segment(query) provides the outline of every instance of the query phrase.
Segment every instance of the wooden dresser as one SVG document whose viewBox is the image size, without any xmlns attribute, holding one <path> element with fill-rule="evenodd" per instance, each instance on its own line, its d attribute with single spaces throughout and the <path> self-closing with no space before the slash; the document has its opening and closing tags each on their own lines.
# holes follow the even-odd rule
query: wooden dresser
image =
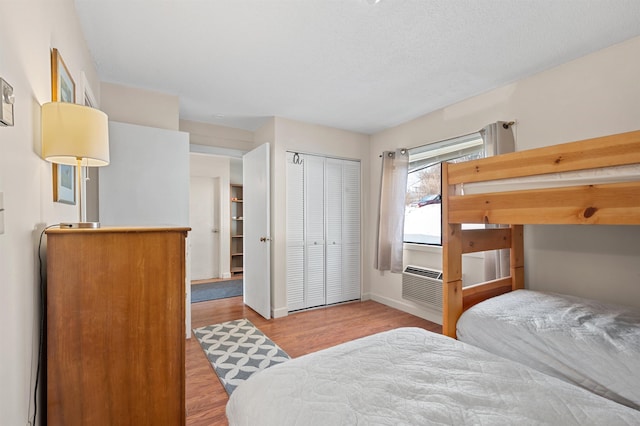
<svg viewBox="0 0 640 426">
<path fill-rule="evenodd" d="M 55 229 L 47 230 L 46 344 L 47 374 L 47 422 L 48 426 L 147 425 L 185 425 L 185 240 L 189 228 L 131 228 Z"/>
</svg>

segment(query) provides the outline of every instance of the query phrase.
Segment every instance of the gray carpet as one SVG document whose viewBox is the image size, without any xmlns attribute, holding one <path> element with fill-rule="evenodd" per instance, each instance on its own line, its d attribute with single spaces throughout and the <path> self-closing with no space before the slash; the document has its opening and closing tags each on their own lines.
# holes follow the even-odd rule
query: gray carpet
<svg viewBox="0 0 640 426">
<path fill-rule="evenodd" d="M 243 294 L 243 279 L 236 279 L 238 280 L 224 281 L 193 285 L 191 287 L 191 302 L 193 303 L 239 296 Z"/>
<path fill-rule="evenodd" d="M 194 333 L 227 393 L 230 395 L 238 385 L 255 373 L 269 367 L 286 361 L 290 359 L 289 355 L 265 335 L 247 319 L 241 319 L 194 329 Z"/>
</svg>

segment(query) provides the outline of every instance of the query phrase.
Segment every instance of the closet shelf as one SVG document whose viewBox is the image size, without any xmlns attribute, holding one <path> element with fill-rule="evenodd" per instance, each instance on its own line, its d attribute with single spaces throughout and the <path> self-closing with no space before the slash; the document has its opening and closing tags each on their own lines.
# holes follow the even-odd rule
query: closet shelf
<svg viewBox="0 0 640 426">
<path fill-rule="evenodd" d="M 230 187 L 230 237 L 230 268 L 232 275 L 243 274 L 243 230 L 244 224 L 243 186 L 240 184 L 231 184 Z"/>
</svg>

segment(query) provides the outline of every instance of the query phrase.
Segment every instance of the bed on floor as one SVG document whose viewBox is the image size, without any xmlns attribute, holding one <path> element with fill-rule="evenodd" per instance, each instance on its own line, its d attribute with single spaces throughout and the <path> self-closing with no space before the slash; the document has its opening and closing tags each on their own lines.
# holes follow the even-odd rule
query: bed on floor
<svg viewBox="0 0 640 426">
<path fill-rule="evenodd" d="M 640 309 L 615 305 L 564 295 L 524 290 L 524 261 L 523 224 L 559 224 L 640 225 L 640 131 L 631 132 L 514 153 L 464 163 L 443 165 L 443 333 L 559 378 L 630 407 L 640 410 Z M 462 286 L 462 254 L 492 249 L 510 249 L 510 276 L 467 287 Z M 502 225 L 507 227 L 466 230 L 461 227 L 462 223 Z"/>
<path fill-rule="evenodd" d="M 616 403 L 558 379 L 451 338 L 418 328 L 401 328 L 356 340 L 294 359 L 259 372 L 237 387 L 230 397 L 226 410 L 230 425 L 306 425 L 514 425 L 520 424 L 553 425 L 640 425 L 640 412 Z"/>
<path fill-rule="evenodd" d="M 516 153 L 466 163 L 443 165 L 443 186 L 451 191 L 443 196 L 444 244 L 444 336 L 416 328 L 402 328 L 360 339 L 282 363 L 252 376 L 234 391 L 226 408 L 230 425 L 310 425 L 397 424 L 498 425 L 529 424 L 580 425 L 611 425 L 640 424 L 640 411 L 601 396 L 567 381 L 461 341 L 455 340 L 457 323 L 463 311 L 481 301 L 524 287 L 523 252 L 523 223 L 587 223 L 640 224 L 640 178 L 631 177 L 615 183 L 581 184 L 571 189 L 554 187 L 475 195 L 457 195 L 454 189 L 462 184 L 498 179 L 640 163 L 640 131 L 626 134 Z M 468 288 L 462 288 L 462 253 L 507 248 L 511 250 L 511 276 Z M 462 230 L 461 223 L 508 223 L 509 228 Z M 549 201 L 552 207 L 539 208 Z"/>
</svg>

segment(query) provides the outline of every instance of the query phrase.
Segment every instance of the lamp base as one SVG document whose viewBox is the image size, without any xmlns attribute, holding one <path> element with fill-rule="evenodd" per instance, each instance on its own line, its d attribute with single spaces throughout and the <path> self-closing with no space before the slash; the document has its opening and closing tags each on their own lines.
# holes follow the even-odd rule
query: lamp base
<svg viewBox="0 0 640 426">
<path fill-rule="evenodd" d="M 63 229 L 72 228 L 70 229 L 76 228 L 74 229 L 82 228 L 91 229 L 100 228 L 100 223 L 98 222 L 79 222 L 75 223 L 60 223 L 60 228 L 65 228 Z"/>
</svg>

